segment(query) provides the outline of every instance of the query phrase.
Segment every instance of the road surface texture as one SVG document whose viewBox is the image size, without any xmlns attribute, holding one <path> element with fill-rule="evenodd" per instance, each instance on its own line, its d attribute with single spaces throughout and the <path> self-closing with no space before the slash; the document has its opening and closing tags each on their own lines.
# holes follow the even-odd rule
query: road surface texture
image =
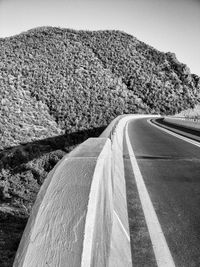
<svg viewBox="0 0 200 267">
<path fill-rule="evenodd" d="M 163 233 L 175 266 L 186 267 L 200 266 L 200 147 L 192 144 L 169 134 L 152 125 L 147 119 L 135 119 L 129 123 L 127 130 L 128 136 L 138 164 L 141 173 Z M 125 173 L 127 188 L 127 195 L 132 252 L 133 266 L 143 267 L 160 266 L 174 266 L 166 264 L 158 264 L 153 248 L 152 243 L 144 213 L 139 196 L 136 184 L 136 176 L 133 172 L 127 144 L 125 139 L 124 144 L 124 155 Z"/>
</svg>

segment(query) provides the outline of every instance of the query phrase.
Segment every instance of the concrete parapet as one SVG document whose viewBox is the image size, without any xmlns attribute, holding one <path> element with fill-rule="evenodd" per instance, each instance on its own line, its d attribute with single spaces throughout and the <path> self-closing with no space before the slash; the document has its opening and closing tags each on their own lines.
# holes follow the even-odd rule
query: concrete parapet
<svg viewBox="0 0 200 267">
<path fill-rule="evenodd" d="M 199 120 L 190 119 L 184 118 L 168 117 L 170 118 L 166 117 L 165 116 L 164 121 L 176 126 L 180 126 L 184 128 L 191 129 L 196 131 L 200 131 L 200 124 Z"/>
<path fill-rule="evenodd" d="M 123 145 L 124 131 L 124 127 L 127 121 L 127 118 L 122 118 L 118 123 L 115 129 L 111 138 L 112 140 L 112 173 L 113 195 L 113 210 L 114 208 L 113 217 L 113 223 L 111 239 L 111 249 L 109 261 L 109 266 L 132 266 L 131 252 L 130 245 L 130 238 L 129 227 L 127 206 L 126 193 L 126 188 L 124 172 L 123 153 Z"/>
<path fill-rule="evenodd" d="M 25 230 L 15 258 L 14 266 L 22 267 L 65 266 L 75 267 L 82 266 L 107 266 L 110 246 L 110 239 L 112 223 L 112 199 L 111 176 L 111 144 L 109 139 L 101 138 L 91 138 L 78 147 L 74 151 L 63 158 L 49 174 L 40 191 Z"/>
</svg>

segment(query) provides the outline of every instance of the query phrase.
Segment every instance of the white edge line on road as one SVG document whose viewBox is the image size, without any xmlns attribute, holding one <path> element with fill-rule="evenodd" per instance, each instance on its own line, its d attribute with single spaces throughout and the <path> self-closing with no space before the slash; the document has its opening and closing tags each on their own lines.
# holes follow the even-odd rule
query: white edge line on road
<svg viewBox="0 0 200 267">
<path fill-rule="evenodd" d="M 130 238 L 128 234 L 121 221 L 119 217 L 115 211 L 114 209 L 114 214 L 118 220 L 119 223 L 122 228 L 122 229 L 124 232 L 129 242 L 130 242 Z"/>
<path fill-rule="evenodd" d="M 151 200 L 146 187 L 135 156 L 130 141 L 128 134 L 128 124 L 127 122 L 125 130 L 125 134 L 126 142 L 134 175 L 141 203 L 146 221 L 150 236 L 155 256 L 158 267 L 175 267 L 175 264 L 172 257 L 165 238 L 163 233 Z"/>
<path fill-rule="evenodd" d="M 153 126 L 171 135 L 175 137 L 183 140 L 196 146 L 200 147 L 200 143 L 189 138 L 190 137 L 185 137 L 177 133 L 175 133 L 169 130 L 164 128 L 161 126 L 159 126 L 151 122 L 149 118 L 147 121 L 147 122 Z"/>
</svg>

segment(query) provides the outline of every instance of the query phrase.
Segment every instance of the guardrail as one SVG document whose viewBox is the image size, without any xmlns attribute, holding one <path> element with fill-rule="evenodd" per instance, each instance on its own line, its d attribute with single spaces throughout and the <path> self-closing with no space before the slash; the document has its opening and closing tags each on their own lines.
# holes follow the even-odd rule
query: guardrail
<svg viewBox="0 0 200 267">
<path fill-rule="evenodd" d="M 193 130 L 199 131 L 200 129 L 200 120 L 193 119 L 189 119 L 184 117 L 164 117 L 164 121 L 176 126 L 181 126 L 181 127 Z"/>
<path fill-rule="evenodd" d="M 137 115 L 130 115 L 128 116 L 120 116 L 113 121 L 102 134 L 99 138 L 90 138 L 79 146 L 60 161 L 49 174 L 41 188 L 21 240 L 14 263 L 13 267 L 41 267 L 45 266 L 60 267 L 65 266 L 76 267 L 80 266 L 85 267 L 93 266 L 97 267 L 108 266 L 132 266 L 128 217 L 126 195 L 126 189 L 124 173 L 123 152 L 124 127 L 128 121 L 141 116 Z"/>
<path fill-rule="evenodd" d="M 174 120 L 177 119 L 188 121 L 196 122 L 199 123 L 200 121 L 200 117 L 194 117 L 196 116 L 192 117 L 178 116 L 168 116 L 164 118 L 169 118 Z"/>
</svg>

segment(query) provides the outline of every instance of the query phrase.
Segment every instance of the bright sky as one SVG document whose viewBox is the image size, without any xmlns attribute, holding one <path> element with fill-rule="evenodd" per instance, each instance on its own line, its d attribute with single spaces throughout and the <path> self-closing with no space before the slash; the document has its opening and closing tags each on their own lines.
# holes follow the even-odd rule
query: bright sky
<svg viewBox="0 0 200 267">
<path fill-rule="evenodd" d="M 168 51 L 175 52 L 180 61 L 187 64 L 190 68 L 192 73 L 197 73 L 200 77 L 200 0 L 53 0 L 0 0 L 0 37 L 7 37 L 38 26 L 58 26 L 66 28 L 95 30 L 112 29 L 122 30 L 151 45 L 161 51 L 167 52 Z"/>
</svg>

